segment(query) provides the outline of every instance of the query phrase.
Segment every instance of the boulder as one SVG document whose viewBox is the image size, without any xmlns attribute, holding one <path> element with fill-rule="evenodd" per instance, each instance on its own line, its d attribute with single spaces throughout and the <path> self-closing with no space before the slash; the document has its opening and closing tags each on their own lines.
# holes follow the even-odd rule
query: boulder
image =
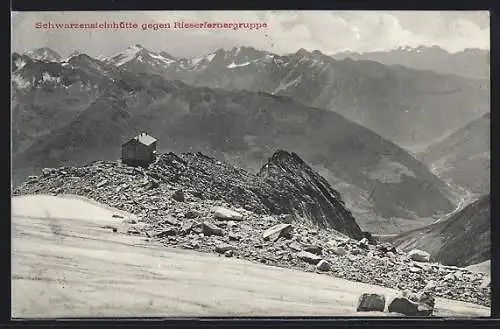
<svg viewBox="0 0 500 329">
<path fill-rule="evenodd" d="M 273 242 L 278 240 L 281 236 L 286 238 L 290 237 L 291 233 L 293 230 L 293 226 L 290 224 L 278 224 L 266 230 L 263 234 L 263 238 L 264 240 L 268 240 Z"/>
<path fill-rule="evenodd" d="M 223 230 L 217 226 L 211 223 L 207 222 L 204 222 L 201 224 L 202 232 L 205 236 L 209 236 L 213 235 L 222 236 L 223 234 Z"/>
<path fill-rule="evenodd" d="M 364 249 L 369 249 L 369 242 L 367 238 L 364 238 L 360 240 L 357 244 L 358 247 Z"/>
<path fill-rule="evenodd" d="M 409 316 L 431 316 L 434 308 L 434 298 L 427 293 L 423 292 L 418 294 L 408 294 L 407 296 L 399 297 L 394 298 L 391 302 L 388 307 L 388 311 L 393 312 L 400 313 Z"/>
<path fill-rule="evenodd" d="M 164 221 L 163 222 L 170 225 L 175 226 L 179 225 L 179 221 L 178 223 L 177 219 L 170 215 L 167 215 L 164 219 Z"/>
<path fill-rule="evenodd" d="M 172 196 L 173 199 L 180 202 L 184 202 L 185 200 L 185 196 L 183 191 L 181 190 L 176 190 Z"/>
<path fill-rule="evenodd" d="M 324 272 L 326 272 L 330 270 L 331 268 L 331 264 L 327 261 L 323 259 L 316 265 L 317 270 Z"/>
<path fill-rule="evenodd" d="M 297 258 L 301 259 L 301 260 L 313 265 L 317 265 L 322 259 L 323 258 L 319 256 L 305 251 L 302 251 L 297 254 Z"/>
<path fill-rule="evenodd" d="M 232 210 L 222 207 L 216 207 L 213 209 L 214 213 L 214 217 L 218 219 L 227 220 L 232 220 L 239 221 L 243 220 L 243 216 L 242 214 Z"/>
<path fill-rule="evenodd" d="M 357 303 L 357 307 L 356 308 L 357 312 L 367 312 L 376 311 L 383 312 L 385 307 L 385 296 L 383 295 L 377 294 L 363 293 L 359 298 Z"/>
<path fill-rule="evenodd" d="M 216 245 L 215 250 L 216 252 L 221 254 L 225 254 L 226 252 L 234 249 L 234 247 L 228 244 L 223 243 Z"/>
<path fill-rule="evenodd" d="M 416 249 L 412 249 L 408 254 L 408 257 L 412 260 L 422 262 L 429 262 L 430 258 L 430 254 L 424 251 Z"/>
</svg>

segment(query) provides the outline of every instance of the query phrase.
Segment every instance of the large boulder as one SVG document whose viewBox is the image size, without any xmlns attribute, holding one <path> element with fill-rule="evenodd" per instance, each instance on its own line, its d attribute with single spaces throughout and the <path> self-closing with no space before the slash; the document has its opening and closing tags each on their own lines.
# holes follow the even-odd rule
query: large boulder
<svg viewBox="0 0 500 329">
<path fill-rule="evenodd" d="M 417 249 L 413 249 L 408 253 L 408 257 L 412 260 L 420 262 L 429 262 L 430 258 L 430 254 L 424 251 Z"/>
<path fill-rule="evenodd" d="M 358 301 L 357 306 L 356 308 L 357 312 L 367 312 L 376 311 L 383 312 L 385 307 L 385 297 L 384 295 L 376 294 L 364 293 L 359 297 Z"/>
<path fill-rule="evenodd" d="M 388 307 L 388 312 L 394 312 L 403 314 L 409 316 L 431 316 L 433 312 L 435 304 L 434 298 L 427 291 L 423 291 L 418 293 L 411 293 L 405 292 L 402 297 L 397 297 L 392 300 Z"/>
<path fill-rule="evenodd" d="M 203 234 L 207 236 L 213 235 L 222 236 L 223 234 L 223 230 L 219 227 L 211 223 L 207 222 L 203 222 L 201 225 Z"/>
<path fill-rule="evenodd" d="M 331 264 L 327 261 L 323 259 L 316 265 L 317 270 L 321 271 L 322 272 L 326 272 L 330 270 L 331 268 Z"/>
<path fill-rule="evenodd" d="M 367 238 L 364 238 L 360 240 L 357 244 L 358 247 L 364 249 L 369 249 L 369 242 Z"/>
<path fill-rule="evenodd" d="M 265 240 L 269 240 L 273 242 L 278 240 L 281 237 L 289 238 L 293 230 L 293 228 L 291 224 L 278 224 L 274 226 L 273 226 L 265 231 L 263 234 L 263 239 Z"/>
<path fill-rule="evenodd" d="M 319 256 L 305 251 L 302 251 L 297 254 L 297 258 L 298 258 L 310 264 L 317 265 L 322 259 L 323 258 Z"/>
<path fill-rule="evenodd" d="M 172 196 L 173 199 L 180 202 L 184 202 L 185 200 L 185 196 L 183 191 L 181 190 L 176 190 Z"/>
<path fill-rule="evenodd" d="M 243 215 L 235 211 L 222 207 L 216 207 L 213 209 L 214 213 L 214 217 L 218 219 L 227 220 L 232 220 L 239 221 L 243 220 Z"/>
</svg>

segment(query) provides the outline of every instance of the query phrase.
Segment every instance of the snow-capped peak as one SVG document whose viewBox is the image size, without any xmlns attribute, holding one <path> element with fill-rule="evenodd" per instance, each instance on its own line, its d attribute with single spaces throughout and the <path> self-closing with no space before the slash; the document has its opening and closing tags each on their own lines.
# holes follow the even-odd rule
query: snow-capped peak
<svg viewBox="0 0 500 329">
<path fill-rule="evenodd" d="M 61 59 L 61 55 L 49 48 L 45 47 L 44 48 L 40 48 L 28 51 L 27 50 L 24 54 L 29 57 L 36 60 L 51 62 L 59 62 Z"/>
<path fill-rule="evenodd" d="M 159 54 L 151 51 L 137 44 L 130 46 L 123 51 L 115 55 L 110 57 L 105 60 L 106 62 L 114 65 L 119 67 L 124 65 L 134 60 L 154 66 L 160 65 L 161 66 L 170 65 L 178 61 L 174 57 L 163 52 Z"/>
<path fill-rule="evenodd" d="M 135 58 L 140 51 L 145 50 L 146 49 L 141 46 L 137 44 L 136 45 L 132 45 L 128 47 L 123 51 L 116 54 L 108 58 L 108 61 L 113 64 L 117 66 L 121 66 L 127 63 Z"/>
</svg>

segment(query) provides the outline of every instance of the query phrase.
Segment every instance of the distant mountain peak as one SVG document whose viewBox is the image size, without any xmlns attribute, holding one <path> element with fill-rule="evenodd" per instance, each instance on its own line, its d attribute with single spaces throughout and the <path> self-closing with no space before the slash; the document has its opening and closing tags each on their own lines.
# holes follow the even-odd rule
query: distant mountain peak
<svg viewBox="0 0 500 329">
<path fill-rule="evenodd" d="M 277 149 L 273 154 L 273 155 L 269 158 L 268 163 L 279 164 L 283 164 L 289 162 L 291 162 L 304 163 L 304 162 L 297 154 L 293 152 L 289 152 L 281 149 Z"/>
<path fill-rule="evenodd" d="M 63 58 L 60 54 L 53 50 L 47 47 L 41 47 L 43 48 L 39 48 L 32 50 L 27 51 L 23 54 L 33 59 L 42 61 L 53 62 L 58 62 Z"/>
</svg>

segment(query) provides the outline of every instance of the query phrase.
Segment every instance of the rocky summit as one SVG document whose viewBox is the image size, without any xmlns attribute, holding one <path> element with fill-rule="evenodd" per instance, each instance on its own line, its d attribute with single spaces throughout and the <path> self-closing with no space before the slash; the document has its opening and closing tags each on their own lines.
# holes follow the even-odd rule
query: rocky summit
<svg viewBox="0 0 500 329">
<path fill-rule="evenodd" d="M 295 154 L 278 150 L 256 175 L 200 153 L 162 154 L 155 163 L 146 168 L 130 167 L 115 161 L 97 161 L 81 167 L 45 168 L 39 176 L 33 176 L 14 190 L 14 195 L 37 194 L 71 194 L 83 196 L 139 216 L 139 222 L 128 223 L 127 233 L 141 236 L 147 240 L 159 241 L 166 246 L 177 247 L 218 254 L 222 257 L 235 257 L 265 264 L 321 273 L 360 282 L 369 283 L 397 289 L 418 292 L 425 288 L 436 297 L 442 297 L 490 306 L 490 286 L 481 285 L 486 275 L 456 267 L 412 260 L 408 254 L 391 246 L 368 243 L 349 211 L 344 206 L 339 194 L 329 186 L 323 178 L 308 166 Z M 115 231 L 114 227 L 102 227 Z"/>
</svg>

